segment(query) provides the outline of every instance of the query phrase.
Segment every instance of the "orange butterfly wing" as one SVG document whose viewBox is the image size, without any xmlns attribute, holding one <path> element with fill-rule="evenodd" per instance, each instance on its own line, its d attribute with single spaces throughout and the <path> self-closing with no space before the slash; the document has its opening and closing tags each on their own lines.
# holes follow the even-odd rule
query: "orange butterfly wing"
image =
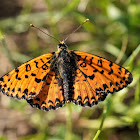
<svg viewBox="0 0 140 140">
<path fill-rule="evenodd" d="M 62 87 L 59 83 L 58 79 L 59 79 L 56 75 L 55 77 L 55 73 L 51 71 L 48 75 L 46 81 L 39 94 L 33 99 L 27 100 L 28 103 L 33 107 L 35 107 L 39 109 L 48 111 L 50 110 L 54 110 L 58 108 L 63 106 L 65 102 L 64 99 L 64 92 Z"/>
<path fill-rule="evenodd" d="M 16 68 L 10 72 L 6 74 L 2 77 L 0 79 L 0 90 L 2 93 L 15 98 L 22 99 L 31 99 L 37 96 L 39 93 L 42 87 L 45 82 L 47 73 L 49 73 L 50 69 L 50 65 L 52 57 L 54 53 L 48 53 L 43 55 L 42 55 L 27 62 Z"/>
<path fill-rule="evenodd" d="M 132 79 L 132 75 L 129 71 L 122 67 L 110 61 L 105 59 L 98 56 L 83 52 L 77 51 L 73 51 L 75 52 L 78 64 L 78 68 L 76 72 L 76 75 L 74 83 L 74 87 L 73 102 L 76 104 L 84 106 L 92 106 L 100 101 L 103 101 L 106 97 L 108 93 L 113 93 L 118 91 L 125 87 L 132 82 L 133 78 Z"/>
</svg>

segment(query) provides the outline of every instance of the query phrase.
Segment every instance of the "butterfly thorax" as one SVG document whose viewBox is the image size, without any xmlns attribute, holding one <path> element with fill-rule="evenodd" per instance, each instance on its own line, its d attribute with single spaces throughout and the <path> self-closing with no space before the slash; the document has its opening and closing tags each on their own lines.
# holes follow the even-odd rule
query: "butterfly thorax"
<svg viewBox="0 0 140 140">
<path fill-rule="evenodd" d="M 57 53 L 55 53 L 54 58 L 53 57 L 54 62 L 52 62 L 52 66 L 51 66 L 53 71 L 54 71 L 56 79 L 58 79 L 59 85 L 60 86 L 62 86 L 64 95 L 65 101 L 68 102 L 72 101 L 72 94 L 74 94 L 73 89 L 73 85 L 76 74 L 77 64 L 75 57 L 75 53 L 72 51 L 68 50 L 67 46 L 64 45 L 66 44 L 59 44 L 59 48 Z"/>
</svg>

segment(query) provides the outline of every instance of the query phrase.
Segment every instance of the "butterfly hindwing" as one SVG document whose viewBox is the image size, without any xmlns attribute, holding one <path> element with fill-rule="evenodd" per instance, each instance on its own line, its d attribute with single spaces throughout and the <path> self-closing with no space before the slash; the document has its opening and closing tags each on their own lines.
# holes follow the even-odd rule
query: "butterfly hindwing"
<svg viewBox="0 0 140 140">
<path fill-rule="evenodd" d="M 33 99 L 27 100 L 28 103 L 33 107 L 35 107 L 39 109 L 48 111 L 50 110 L 54 110 L 58 108 L 63 106 L 65 102 L 64 99 L 64 92 L 62 87 L 59 82 L 59 79 L 56 75 L 55 77 L 55 73 L 51 71 L 47 76 L 46 81 L 39 94 Z"/>
<path fill-rule="evenodd" d="M 83 106 L 91 106 L 95 104 L 99 101 L 103 101 L 108 93 L 113 93 L 127 86 L 128 84 L 132 82 L 132 76 L 130 72 L 124 68 L 112 62 L 100 57 L 87 53 L 78 51 L 74 51 L 76 55 L 76 58 L 78 63 L 77 76 L 75 77 L 74 88 L 75 91 L 74 92 L 73 98 L 76 103 L 76 104 L 80 104 Z"/>
<path fill-rule="evenodd" d="M 36 97 L 39 93 L 44 83 L 47 74 L 50 70 L 50 64 L 54 53 L 47 53 L 31 60 L 21 65 L 10 72 L 6 74 L 2 77 L 0 79 L 0 90 L 2 93 L 15 98 L 22 99 L 22 98 L 26 99 L 30 99 Z"/>
<path fill-rule="evenodd" d="M 92 89 L 91 85 L 90 85 L 80 69 L 77 69 L 76 74 L 75 80 L 74 83 L 74 93 L 72 97 L 73 99 L 73 103 L 78 105 L 85 106 L 90 106 L 90 107 L 97 103 L 101 98 L 101 95 L 97 95 L 97 93 Z"/>
</svg>

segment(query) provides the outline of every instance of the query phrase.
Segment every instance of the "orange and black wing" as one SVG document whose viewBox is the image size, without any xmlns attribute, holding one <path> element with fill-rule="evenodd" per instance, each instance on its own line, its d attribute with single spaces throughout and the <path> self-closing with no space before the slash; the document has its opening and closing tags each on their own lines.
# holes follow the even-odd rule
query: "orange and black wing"
<svg viewBox="0 0 140 140">
<path fill-rule="evenodd" d="M 15 98 L 20 99 L 31 99 L 37 96 L 42 88 L 42 87 L 45 82 L 47 73 L 51 72 L 50 71 L 50 68 L 51 60 L 53 56 L 54 53 L 49 53 L 42 55 L 27 62 L 16 68 L 2 77 L 0 79 L 0 90 L 2 93 Z"/>
<path fill-rule="evenodd" d="M 64 99 L 64 92 L 62 87 L 60 83 L 59 82 L 59 77 L 55 76 L 55 73 L 51 71 L 52 72 L 48 73 L 45 83 L 43 86 L 41 91 L 40 92 L 35 98 L 28 100 L 26 101 L 33 107 L 35 107 L 39 109 L 48 111 L 50 110 L 54 110 L 58 108 L 63 106 L 65 102 Z"/>
<path fill-rule="evenodd" d="M 106 97 L 108 93 L 113 93 L 118 91 L 122 89 L 132 82 L 133 78 L 132 79 L 132 75 L 129 71 L 122 67 L 110 61 L 105 59 L 98 56 L 83 52 L 78 51 L 74 51 L 75 55 L 76 53 L 77 64 L 78 62 L 78 67 L 76 71 L 76 74 L 74 83 L 74 87 L 73 102 L 76 104 L 83 106 L 92 106 L 100 101 L 103 101 Z"/>
</svg>

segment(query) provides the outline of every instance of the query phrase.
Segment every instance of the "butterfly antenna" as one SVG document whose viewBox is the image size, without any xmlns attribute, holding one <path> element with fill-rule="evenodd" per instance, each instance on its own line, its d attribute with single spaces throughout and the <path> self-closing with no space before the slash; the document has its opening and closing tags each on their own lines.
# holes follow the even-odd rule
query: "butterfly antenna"
<svg viewBox="0 0 140 140">
<path fill-rule="evenodd" d="M 39 30 L 50 37 L 58 41 L 59 43 L 60 41 L 59 40 L 49 34 L 45 32 L 39 28 L 32 24 L 30 24 L 30 27 L 33 27 Z"/>
<path fill-rule="evenodd" d="M 90 19 L 86 19 L 83 23 L 78 26 L 80 27 L 78 27 L 71 33 L 65 38 L 64 43 L 71 35 L 72 34 L 74 33 L 82 27 L 84 23 L 88 22 L 89 20 Z"/>
</svg>

